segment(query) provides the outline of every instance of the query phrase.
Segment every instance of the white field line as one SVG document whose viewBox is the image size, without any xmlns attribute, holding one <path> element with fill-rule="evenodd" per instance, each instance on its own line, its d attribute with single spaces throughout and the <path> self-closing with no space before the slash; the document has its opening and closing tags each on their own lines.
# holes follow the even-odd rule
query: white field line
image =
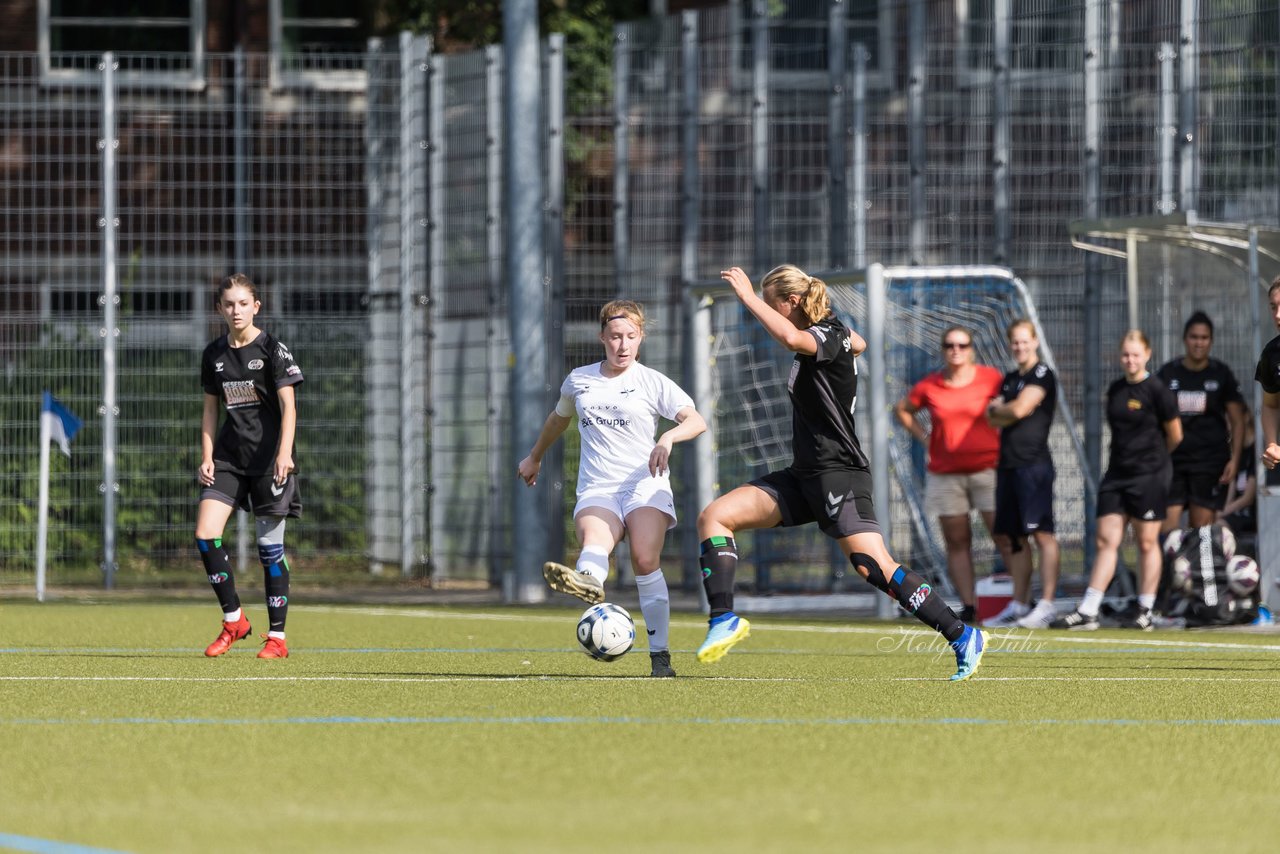
<svg viewBox="0 0 1280 854">
<path fill-rule="evenodd" d="M 446 683 L 469 682 L 474 683 L 551 682 L 577 683 L 586 681 L 654 684 L 650 679 L 634 675 L 622 676 L 555 676 L 531 674 L 527 676 L 439 676 L 417 677 L 331 676 L 241 676 L 203 677 L 171 676 L 98 676 L 46 675 L 0 676 L 0 682 L 180 683 L 309 682 L 389 683 Z M 1280 677 L 1176 676 L 1106 676 L 1084 677 L 1060 676 L 992 676 L 976 675 L 970 682 L 1083 682 L 1236 683 L 1280 684 Z M 853 683 L 946 682 L 948 677 L 781 677 L 695 676 L 677 681 L 772 683 Z"/>
<path fill-rule="evenodd" d="M 1025 642 L 1033 639 L 1049 639 L 1066 644 L 1095 645 L 1114 645 L 1121 642 L 1126 645 L 1175 648 L 1213 649 L 1280 652 L 1280 643 L 1256 644 L 1188 640 L 1184 641 L 1133 637 L 1115 638 L 1083 637 L 1065 632 L 1034 632 L 1029 630 L 1025 633 L 987 632 L 995 639 Z M 463 612 L 358 606 L 300 606 L 297 610 L 388 617 L 407 617 L 411 618 L 563 623 L 565 618 L 561 616 L 480 612 Z M 914 637 L 936 637 L 936 632 L 900 626 L 877 627 L 815 624 L 774 623 L 751 618 L 753 628 L 766 629 L 771 632 L 791 632 Z M 700 627 L 706 624 L 701 620 L 673 619 L 671 625 L 683 627 Z"/>
</svg>

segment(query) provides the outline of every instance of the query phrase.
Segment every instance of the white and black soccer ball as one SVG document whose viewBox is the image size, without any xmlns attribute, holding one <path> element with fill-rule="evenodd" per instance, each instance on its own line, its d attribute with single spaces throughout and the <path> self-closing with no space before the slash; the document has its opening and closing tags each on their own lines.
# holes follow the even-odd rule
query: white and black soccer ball
<svg viewBox="0 0 1280 854">
<path fill-rule="evenodd" d="M 630 650 L 634 644 L 636 631 L 634 621 L 625 609 L 613 603 L 602 603 L 590 606 L 582 615 L 577 624 L 577 639 L 587 654 L 600 661 L 612 661 L 618 659 Z"/>
<path fill-rule="evenodd" d="M 1243 555 L 1235 555 L 1226 563 L 1227 584 L 1231 591 L 1240 596 L 1248 596 L 1257 589 L 1260 579 L 1260 571 L 1256 562 L 1250 557 Z"/>
<path fill-rule="evenodd" d="M 1179 528 L 1170 531 L 1165 537 L 1163 545 L 1163 552 L 1166 560 L 1172 560 L 1181 549 L 1184 543 L 1186 533 L 1184 529 Z"/>
<path fill-rule="evenodd" d="M 1170 592 L 1185 593 L 1191 592 L 1193 585 L 1192 575 L 1193 569 L 1188 556 L 1184 554 L 1176 554 L 1172 560 L 1170 574 Z"/>
</svg>

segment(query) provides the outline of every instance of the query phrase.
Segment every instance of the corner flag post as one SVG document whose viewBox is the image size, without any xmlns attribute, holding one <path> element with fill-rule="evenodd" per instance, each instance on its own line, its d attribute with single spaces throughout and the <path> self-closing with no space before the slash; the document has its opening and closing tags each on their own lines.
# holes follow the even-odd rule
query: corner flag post
<svg viewBox="0 0 1280 854">
<path fill-rule="evenodd" d="M 57 440 L 62 451 L 70 458 L 70 441 L 80 429 L 82 422 L 51 395 L 48 391 L 43 391 L 39 431 L 40 453 L 36 566 L 36 601 L 44 601 L 46 581 L 49 477 L 50 462 L 49 445 L 52 440 Z"/>
</svg>

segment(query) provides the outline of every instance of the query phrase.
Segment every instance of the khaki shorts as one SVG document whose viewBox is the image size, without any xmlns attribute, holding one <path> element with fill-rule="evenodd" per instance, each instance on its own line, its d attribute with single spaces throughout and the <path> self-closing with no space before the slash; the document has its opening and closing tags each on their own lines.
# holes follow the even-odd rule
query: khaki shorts
<svg viewBox="0 0 1280 854">
<path fill-rule="evenodd" d="M 979 472 L 960 474 L 943 474 L 931 472 L 927 474 L 925 501 L 925 513 L 930 516 L 963 516 L 975 509 L 983 513 L 995 513 L 995 469 L 988 469 Z"/>
</svg>

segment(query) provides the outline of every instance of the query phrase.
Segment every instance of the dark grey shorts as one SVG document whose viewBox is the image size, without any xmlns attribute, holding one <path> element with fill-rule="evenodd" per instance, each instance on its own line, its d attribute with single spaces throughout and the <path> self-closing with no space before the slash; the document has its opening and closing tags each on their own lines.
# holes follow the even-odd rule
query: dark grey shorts
<svg viewBox="0 0 1280 854">
<path fill-rule="evenodd" d="M 862 533 L 882 533 L 875 516 L 872 498 L 872 480 L 869 471 L 854 469 L 829 470 L 813 474 L 799 475 L 789 468 L 769 473 L 749 483 L 766 492 L 777 502 L 782 518 L 782 527 L 790 527 L 816 522 L 824 534 L 835 539 Z"/>
<path fill-rule="evenodd" d="M 259 475 L 245 475 L 221 470 L 215 472 L 213 485 L 201 488 L 200 500 L 215 500 L 246 511 L 252 511 L 254 516 L 300 518 L 302 510 L 300 491 L 296 474 L 290 474 L 283 485 L 275 485 L 271 474 Z"/>
</svg>

